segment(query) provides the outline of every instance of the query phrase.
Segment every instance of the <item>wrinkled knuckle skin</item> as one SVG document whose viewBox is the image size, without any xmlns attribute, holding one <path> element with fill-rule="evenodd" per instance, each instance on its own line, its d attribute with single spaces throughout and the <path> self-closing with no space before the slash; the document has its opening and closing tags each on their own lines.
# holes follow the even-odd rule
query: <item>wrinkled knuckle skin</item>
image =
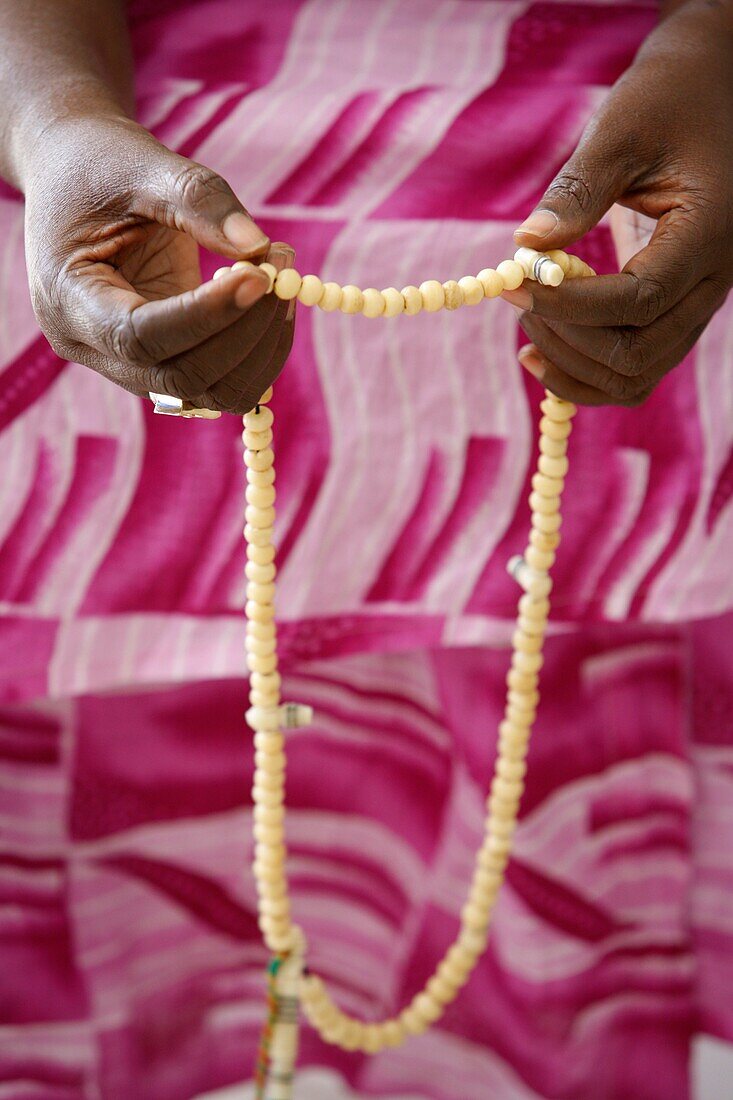
<svg viewBox="0 0 733 1100">
<path fill-rule="evenodd" d="M 555 197 L 565 200 L 569 200 L 578 211 L 584 213 L 593 207 L 592 192 L 584 179 L 578 174 L 565 171 L 555 178 L 547 193 L 547 197 Z"/>
<path fill-rule="evenodd" d="M 175 181 L 176 189 L 185 207 L 194 215 L 201 212 L 207 205 L 213 196 L 222 196 L 229 198 L 232 193 L 227 183 L 214 171 L 202 165 L 192 162 L 181 169 Z"/>
<path fill-rule="evenodd" d="M 107 329 L 106 336 L 106 343 L 109 348 L 113 358 L 123 364 L 135 367 L 143 367 L 149 365 L 149 357 L 138 336 L 134 320 L 134 314 L 128 314 L 123 317 L 112 321 Z"/>
<path fill-rule="evenodd" d="M 648 366 L 651 350 L 638 331 L 632 328 L 619 331 L 615 342 L 610 352 L 608 364 L 613 371 L 631 378 L 636 378 Z"/>
<path fill-rule="evenodd" d="M 646 279 L 637 282 L 627 307 L 625 316 L 621 319 L 621 323 L 633 326 L 643 327 L 651 323 L 663 313 L 666 307 L 667 293 L 663 285 L 652 280 Z"/>
</svg>

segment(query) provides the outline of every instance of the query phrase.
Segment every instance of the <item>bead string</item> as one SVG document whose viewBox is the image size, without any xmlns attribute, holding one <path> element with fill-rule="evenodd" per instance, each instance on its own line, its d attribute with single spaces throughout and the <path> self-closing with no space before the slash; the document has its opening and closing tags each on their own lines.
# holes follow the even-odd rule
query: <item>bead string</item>
<svg viewBox="0 0 733 1100">
<path fill-rule="evenodd" d="M 516 290 L 526 278 L 550 286 L 559 286 L 565 277 L 572 278 L 594 275 L 594 271 L 578 257 L 557 250 L 541 253 L 529 248 L 519 248 L 512 260 L 501 261 L 496 268 L 484 268 L 475 276 L 469 275 L 442 283 L 437 280 L 426 280 L 418 286 L 408 285 L 400 291 L 393 287 L 380 290 L 322 281 L 318 276 L 311 274 L 301 276 L 295 268 L 285 268 L 279 271 L 269 261 L 256 265 L 269 276 L 269 290 L 282 300 L 296 299 L 304 306 L 316 306 L 327 312 L 338 310 L 346 314 L 361 314 L 367 318 L 392 317 L 402 314 L 413 316 L 423 311 L 435 312 L 441 309 L 454 310 L 464 305 L 476 305 L 485 298 L 495 298 L 505 290 Z M 213 274 L 215 280 L 232 271 L 255 266 L 246 261 L 238 261 L 231 267 L 222 267 Z"/>
<path fill-rule="evenodd" d="M 304 969 L 305 938 L 301 928 L 292 923 L 286 871 L 284 788 L 286 762 L 283 730 L 310 725 L 314 713 L 308 705 L 281 702 L 274 605 L 276 568 L 273 529 L 275 514 L 272 391 L 270 387 L 253 410 L 244 416 L 243 444 L 246 469 L 246 655 L 250 678 L 250 706 L 246 716 L 254 735 L 255 767 L 252 792 L 255 842 L 253 869 L 258 895 L 258 922 L 268 949 L 284 961 L 275 974 L 283 983 L 267 1038 L 269 1059 L 274 1067 L 267 1100 L 290 1100 L 297 1039 L 297 1004 L 323 1039 L 349 1051 L 376 1052 L 427 1030 L 464 986 L 487 945 L 489 923 L 510 854 L 526 770 L 526 757 L 539 699 L 538 682 L 552 586 L 550 574 L 560 540 L 560 500 L 568 467 L 567 444 L 576 407 L 547 391 L 541 409 L 538 468 L 532 478 L 530 536 L 524 555 L 512 558 L 507 567 L 524 592 L 519 599 L 504 717 L 500 724 L 497 757 L 486 806 L 485 835 L 478 852 L 466 903 L 461 909 L 459 934 L 424 987 L 398 1015 L 369 1024 L 339 1011 L 318 975 Z M 497 278 L 503 289 L 515 289 L 525 278 L 556 279 L 555 267 L 567 278 L 594 274 L 584 262 L 560 252 L 542 254 L 521 248 L 514 259 L 448 285 L 430 281 L 416 289 L 425 310 L 471 303 L 470 292 L 476 282 L 485 297 Z M 271 287 L 279 297 L 351 312 L 359 294 L 360 310 L 370 317 L 381 314 L 366 311 L 370 292 L 340 286 L 338 307 L 331 305 L 334 296 L 314 275 L 302 277 L 293 269 L 273 270 Z M 404 288 L 402 312 L 410 312 L 408 288 Z M 459 287 L 463 299 L 447 288 Z"/>
</svg>

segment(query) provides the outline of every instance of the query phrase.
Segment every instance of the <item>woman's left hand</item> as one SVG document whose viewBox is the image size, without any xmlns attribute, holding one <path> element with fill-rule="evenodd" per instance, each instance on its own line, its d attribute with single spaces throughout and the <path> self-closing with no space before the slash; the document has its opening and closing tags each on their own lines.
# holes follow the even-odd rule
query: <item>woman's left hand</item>
<svg viewBox="0 0 733 1100">
<path fill-rule="evenodd" d="M 628 262 L 620 274 L 569 281 L 556 290 L 531 283 L 502 295 L 523 311 L 519 321 L 533 343 L 520 350 L 520 362 L 556 395 L 579 404 L 639 405 L 690 350 L 733 285 L 733 9 L 730 0 L 716 6 L 692 0 L 654 29 L 631 66 L 588 125 L 575 152 L 548 189 L 536 210 L 514 235 L 518 243 L 543 251 L 566 247 L 591 229 L 615 201 L 658 220 L 650 243 Z"/>
</svg>

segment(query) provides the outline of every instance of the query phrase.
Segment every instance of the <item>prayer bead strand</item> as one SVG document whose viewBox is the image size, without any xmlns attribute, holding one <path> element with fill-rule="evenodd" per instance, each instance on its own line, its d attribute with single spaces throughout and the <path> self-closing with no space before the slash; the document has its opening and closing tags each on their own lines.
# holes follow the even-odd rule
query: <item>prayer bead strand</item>
<svg viewBox="0 0 733 1100">
<path fill-rule="evenodd" d="M 277 269 L 266 261 L 258 267 L 268 275 L 270 282 L 268 290 L 282 300 L 296 299 L 304 306 L 317 306 L 327 312 L 338 310 L 346 314 L 361 314 L 368 318 L 393 317 L 403 313 L 411 317 L 421 312 L 436 312 L 442 309 L 454 310 L 464 305 L 476 305 L 483 299 L 496 297 L 505 290 L 517 289 L 526 278 L 550 286 L 559 286 L 565 277 L 572 278 L 595 274 L 580 258 L 557 251 L 544 254 L 528 248 L 519 248 L 512 260 L 501 261 L 495 269 L 485 268 L 475 276 L 469 275 L 442 283 L 437 280 L 425 280 L 419 287 L 407 286 L 400 291 L 391 286 L 381 290 L 371 287 L 364 290 L 352 285 L 341 286 L 334 282 L 322 282 L 318 276 L 310 274 L 303 276 L 294 268 Z M 214 278 L 218 279 L 230 271 L 255 266 L 246 261 L 238 261 L 232 268 L 224 267 L 215 271 Z"/>
<path fill-rule="evenodd" d="M 302 930 L 292 923 L 285 865 L 284 795 L 285 775 L 284 729 L 311 724 L 311 707 L 281 702 L 274 606 L 276 566 L 273 533 L 276 496 L 270 388 L 244 419 L 243 441 L 247 477 L 245 538 L 247 542 L 246 660 L 250 673 L 250 705 L 246 718 L 254 733 L 255 767 L 252 791 L 255 847 L 253 868 L 259 900 L 259 925 L 269 950 L 284 962 L 277 972 L 285 982 L 281 1014 L 274 1012 L 268 1026 L 269 1059 L 276 1066 L 267 1100 L 289 1100 L 297 1041 L 297 1002 L 322 1038 L 347 1050 L 373 1053 L 424 1032 L 458 995 L 486 947 L 490 920 L 510 855 L 526 770 L 526 758 L 539 699 L 538 682 L 553 584 L 549 575 L 560 539 L 560 503 L 568 466 L 566 451 L 576 407 L 547 391 L 541 407 L 538 468 L 532 479 L 530 532 L 526 552 L 508 562 L 508 570 L 523 590 L 518 605 L 504 717 L 500 724 L 496 763 L 487 799 L 483 839 L 460 918 L 460 933 L 422 990 L 395 1016 L 370 1024 L 341 1013 L 319 976 L 304 970 L 306 943 Z M 557 285 L 558 276 L 583 277 L 593 272 L 579 259 L 557 251 L 546 255 L 520 248 L 514 260 L 446 284 L 431 280 L 399 292 L 345 287 L 263 264 L 276 294 L 286 300 L 296 297 L 304 304 L 377 316 L 454 309 L 517 287 L 526 277 Z"/>
</svg>

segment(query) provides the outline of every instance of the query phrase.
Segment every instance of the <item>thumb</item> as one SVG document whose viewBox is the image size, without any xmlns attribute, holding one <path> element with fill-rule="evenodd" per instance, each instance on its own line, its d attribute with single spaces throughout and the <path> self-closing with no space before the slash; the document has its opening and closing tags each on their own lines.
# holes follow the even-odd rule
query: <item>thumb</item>
<svg viewBox="0 0 733 1100">
<path fill-rule="evenodd" d="M 151 215 L 160 223 L 185 233 L 206 249 L 231 258 L 250 259 L 266 255 L 270 240 L 253 220 L 225 180 L 209 168 L 180 156 L 171 154 L 156 165 L 155 173 L 146 188 Z"/>
<path fill-rule="evenodd" d="M 586 130 L 575 152 L 551 183 L 534 211 L 514 232 L 514 239 L 521 246 L 527 246 L 542 250 L 563 248 L 584 236 L 602 217 L 611 206 L 625 192 L 627 182 L 624 158 L 604 141 L 598 129 Z"/>
</svg>

